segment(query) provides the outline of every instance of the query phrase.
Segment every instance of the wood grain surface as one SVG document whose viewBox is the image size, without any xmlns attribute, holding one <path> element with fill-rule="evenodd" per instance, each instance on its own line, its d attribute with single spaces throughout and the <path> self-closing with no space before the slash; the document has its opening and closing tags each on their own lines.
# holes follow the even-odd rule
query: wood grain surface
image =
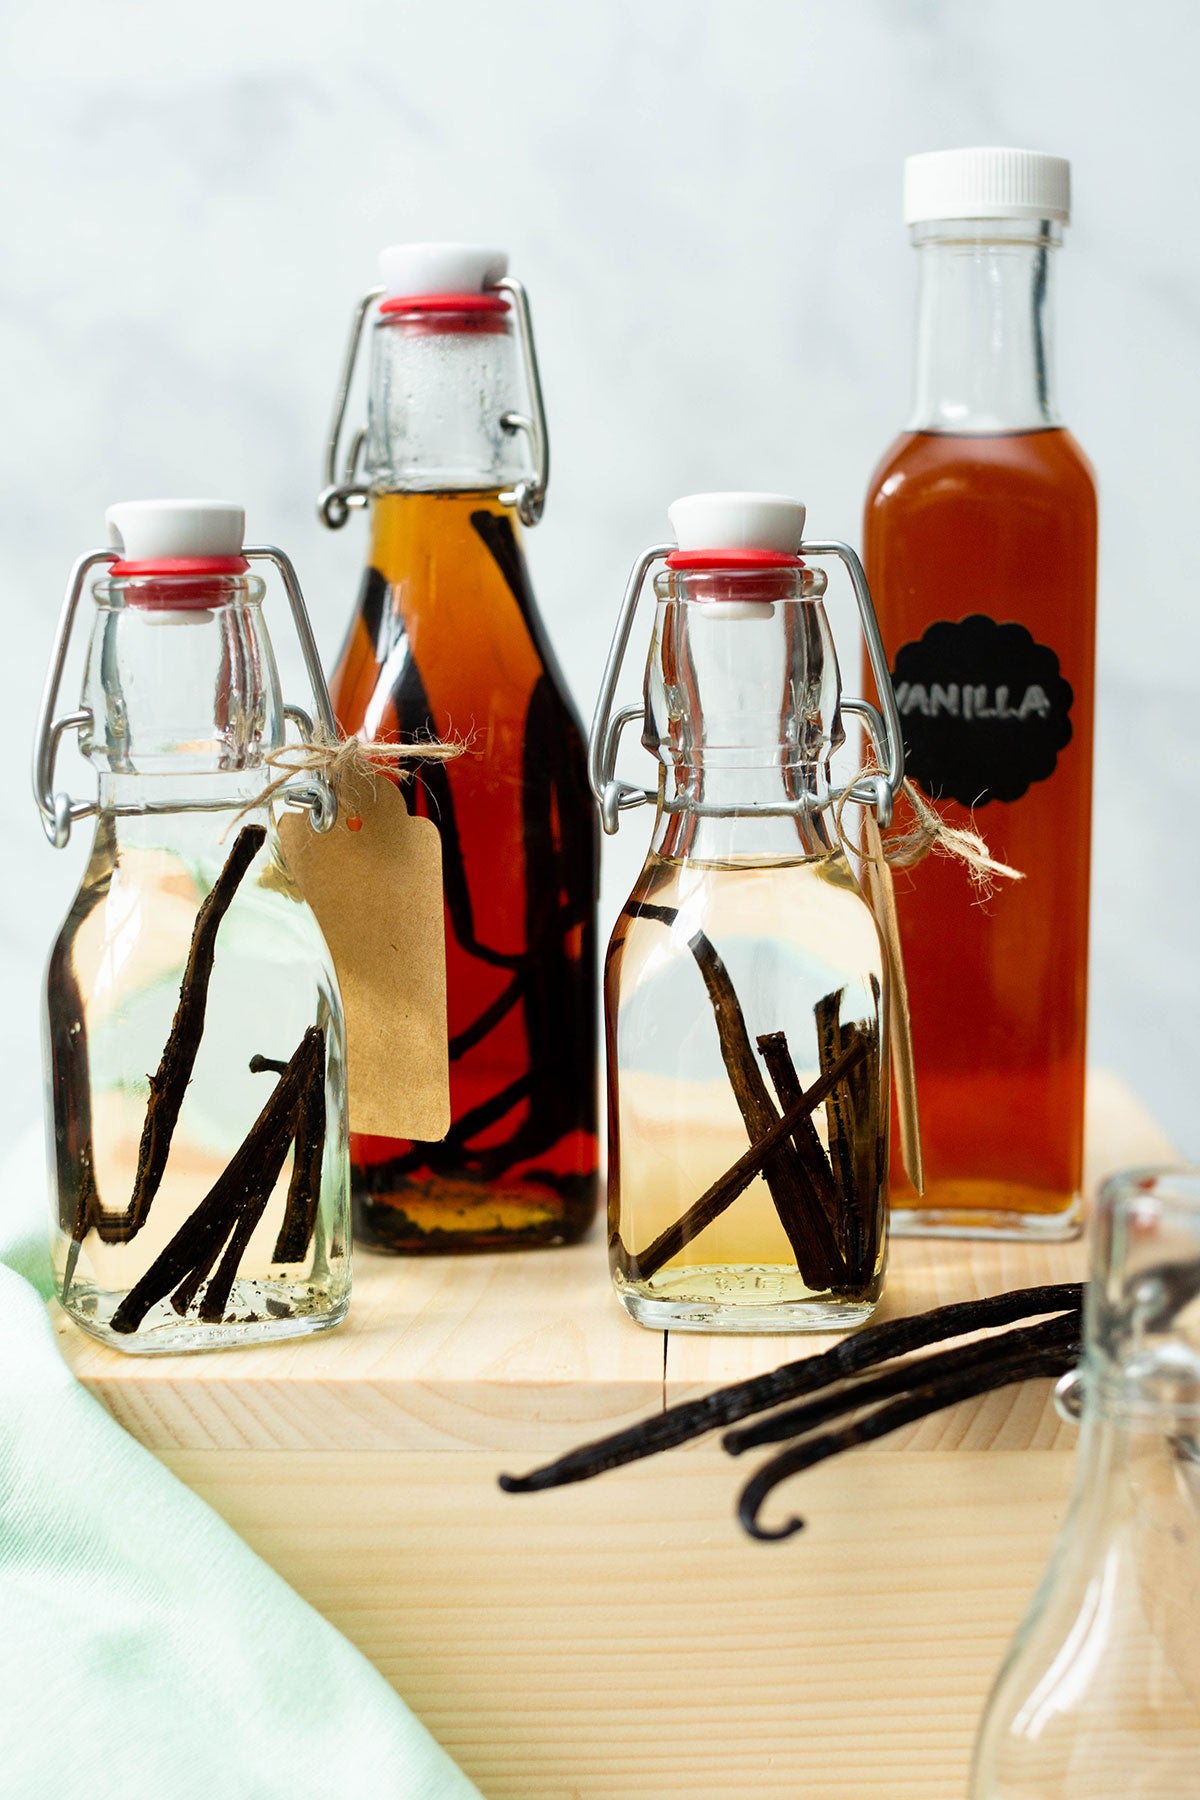
<svg viewBox="0 0 1200 1800">
<path fill-rule="evenodd" d="M 478 1448 L 542 1457 L 630 1422 L 663 1404 L 818 1350 L 834 1339 L 820 1336 L 732 1337 L 646 1331 L 629 1320 L 612 1295 L 601 1231 L 570 1249 L 449 1258 L 406 1259 L 357 1251 L 350 1318 L 334 1332 L 253 1349 L 202 1356 L 129 1357 L 91 1340 L 57 1312 L 63 1350 L 75 1371 L 129 1430 L 151 1449 L 380 1450 Z M 888 1283 L 877 1317 L 914 1312 L 937 1303 L 1044 1281 L 1078 1279 L 1084 1268 L 1083 1246 L 899 1239 L 893 1243 Z M 1135 1097 L 1115 1078 L 1099 1076 L 1090 1086 L 1089 1185 L 1119 1166 L 1172 1159 L 1171 1146 Z M 1044 1397 L 1035 1405 L 1028 1390 L 1012 1390 L 970 1404 L 982 1422 L 972 1447 L 1049 1448 L 1061 1430 Z M 883 1450 L 961 1442 L 962 1419 L 951 1415 L 886 1441 Z"/>
<path fill-rule="evenodd" d="M 727 1338 L 646 1332 L 627 1319 L 611 1295 L 601 1236 L 573 1250 L 423 1261 L 357 1255 L 351 1318 L 335 1333 L 254 1351 L 153 1359 L 125 1357 L 89 1340 L 58 1315 L 64 1351 L 79 1376 L 115 1414 L 375 1663 L 491 1800 L 792 1800 L 962 1800 L 974 1727 L 997 1664 L 1043 1565 L 1070 1491 L 1074 1434 L 1055 1415 L 1046 1382 L 970 1402 L 800 1477 L 773 1499 L 768 1518 L 799 1509 L 807 1530 L 785 1544 L 751 1544 L 732 1518 L 737 1491 L 757 1459 L 732 1460 L 711 1440 L 570 1489 L 507 1497 L 495 1487 L 499 1470 L 523 1468 L 686 1396 L 820 1348 L 823 1338 Z M 898 1240 L 881 1313 L 898 1314 L 953 1299 L 1082 1274 L 1083 1246 Z M 1126 1087 L 1102 1075 L 1089 1086 L 1089 1187 L 1117 1167 L 1174 1160 L 1171 1145 Z"/>
<path fill-rule="evenodd" d="M 1048 1553 L 1069 1490 L 1072 1460 L 1061 1453 L 942 1452 L 847 1456 L 792 1485 L 808 1528 L 785 1545 L 750 1544 L 731 1522 L 738 1469 L 713 1445 L 547 1495 L 504 1497 L 495 1487 L 496 1456 L 481 1451 L 353 1454 L 171 1453 L 165 1460 L 373 1661 L 491 1800 L 964 1800 L 968 1757 L 984 1695 Z"/>
</svg>

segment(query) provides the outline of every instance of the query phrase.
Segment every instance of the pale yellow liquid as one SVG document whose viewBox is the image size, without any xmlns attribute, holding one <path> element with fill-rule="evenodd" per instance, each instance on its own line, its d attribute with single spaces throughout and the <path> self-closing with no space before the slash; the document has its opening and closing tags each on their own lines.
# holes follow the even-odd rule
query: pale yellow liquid
<svg viewBox="0 0 1200 1800">
<path fill-rule="evenodd" d="M 674 862 L 652 856 L 615 930 L 606 973 L 610 1063 L 610 1236 L 635 1252 L 646 1248 L 748 1149 L 749 1137 L 723 1062 L 713 1009 L 687 940 L 703 929 L 730 970 L 752 1046 L 758 1034 L 785 1031 L 800 1082 L 807 1087 L 820 1073 L 813 1005 L 828 993 L 843 989 L 841 1020 L 881 1026 L 870 981 L 883 982 L 879 941 L 872 918 L 843 858 L 800 858 L 763 865 Z M 814 1293 L 804 1284 L 765 1180 L 759 1175 L 726 1210 L 648 1280 L 614 1276 L 622 1301 L 642 1321 L 698 1329 L 755 1330 L 827 1329 L 870 1316 L 883 1282 L 884 1238 L 870 1279 L 851 1296 Z M 679 909 L 675 927 L 630 914 L 638 902 Z M 881 1030 L 877 1078 L 886 1103 L 886 1049 Z M 813 1124 L 826 1143 L 826 1111 L 818 1107 Z"/>
</svg>

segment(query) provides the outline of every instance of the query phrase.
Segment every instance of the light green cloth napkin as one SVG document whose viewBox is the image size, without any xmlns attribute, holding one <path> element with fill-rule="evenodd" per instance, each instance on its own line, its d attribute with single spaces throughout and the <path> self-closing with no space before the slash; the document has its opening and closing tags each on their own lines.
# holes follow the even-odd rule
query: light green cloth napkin
<svg viewBox="0 0 1200 1800">
<path fill-rule="evenodd" d="M 0 1176 L 0 1292 L 0 1795 L 15 1800 L 362 1800 L 479 1800 L 478 1793 L 366 1660 L 259 1559 L 213 1512 L 132 1439 L 74 1379 L 61 1358 L 44 1303 L 50 1283 L 41 1138 L 24 1139 Z"/>
</svg>

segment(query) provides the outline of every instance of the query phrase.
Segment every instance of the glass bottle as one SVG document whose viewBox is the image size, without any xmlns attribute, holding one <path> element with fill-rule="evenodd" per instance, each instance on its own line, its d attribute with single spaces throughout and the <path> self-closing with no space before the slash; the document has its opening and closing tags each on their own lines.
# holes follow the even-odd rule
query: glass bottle
<svg viewBox="0 0 1200 1800">
<path fill-rule="evenodd" d="M 1090 466 L 1060 421 L 1052 388 L 1051 276 L 1069 205 L 1069 165 L 1060 159 L 1023 151 L 971 150 L 909 158 L 905 203 L 920 271 L 916 399 L 911 425 L 879 463 L 865 504 L 864 557 L 902 717 L 908 775 L 954 826 L 975 821 L 993 855 L 1024 873 L 981 903 L 953 858 L 931 857 L 896 886 L 912 1013 L 925 1168 L 923 1199 L 893 1167 L 894 1229 L 977 1235 L 1070 1237 L 1079 1227 L 1083 1139 L 1096 561 L 1096 498 Z"/>
<path fill-rule="evenodd" d="M 854 555 L 839 544 L 802 544 L 804 507 L 779 495 L 719 494 L 687 497 L 669 510 L 679 543 L 648 551 L 634 568 L 592 730 L 592 780 L 609 831 L 625 806 L 655 799 L 658 810 L 648 859 L 612 934 L 604 973 L 609 1102 L 609 1238 L 614 1287 L 631 1317 L 651 1328 L 765 1332 L 850 1327 L 871 1315 L 882 1288 L 886 1251 L 888 1102 L 887 977 L 879 933 L 842 844 L 838 820 L 845 791 L 832 788 L 828 758 L 842 741 L 842 707 L 868 712 L 888 775 L 857 786 L 848 797 L 877 805 L 885 821 L 902 773 L 898 735 L 860 702 L 842 701 L 836 655 L 822 603 L 827 578 L 800 558 L 836 553 L 850 564 L 869 632 L 870 601 Z M 612 712 L 617 676 L 644 578 L 661 558 L 643 708 Z M 644 745 L 661 763 L 656 795 L 614 779 L 620 730 L 642 716 Z"/>
<path fill-rule="evenodd" d="M 1134 1172 L 1106 1183 L 1092 1223 L 1092 1276 L 1085 1305 L 1085 1349 L 1080 1370 L 1059 1384 L 1060 1404 L 1082 1419 L 1073 1499 L 1049 1565 L 995 1684 L 976 1744 L 970 1800 L 1193 1800 L 1200 1791 L 1200 1302 L 1200 1170 Z"/>
<path fill-rule="evenodd" d="M 381 258 L 385 283 L 358 308 L 331 441 L 322 517 L 335 528 L 351 506 L 370 504 L 371 542 L 359 603 L 331 685 L 339 724 L 369 741 L 416 735 L 465 741 L 466 753 L 446 764 L 429 763 L 405 790 L 411 808 L 435 820 L 441 834 L 446 908 L 451 1130 L 440 1144 L 353 1135 L 354 1227 L 372 1247 L 414 1253 L 562 1244 L 580 1239 L 594 1216 L 598 1182 L 595 951 L 598 845 L 582 733 L 538 616 L 525 566 L 519 528 L 540 518 L 547 474 L 546 438 L 527 306 L 521 285 L 504 277 L 505 256 L 466 245 L 395 246 Z M 382 295 L 372 330 L 365 482 L 356 479 L 360 433 L 339 486 L 337 445 L 357 344 L 369 306 Z M 519 331 L 531 411 L 524 414 L 514 321 Z"/>
<path fill-rule="evenodd" d="M 223 503 L 159 501 L 116 505 L 107 512 L 111 549 L 82 556 L 71 576 L 39 722 L 34 789 L 51 843 L 65 845 L 73 821 L 95 814 L 95 838 L 82 883 L 49 956 L 45 1026 L 50 1174 L 56 1202 L 52 1257 L 61 1305 L 84 1330 L 126 1352 L 176 1352 L 300 1335 L 334 1326 L 347 1310 L 350 1286 L 344 1024 L 334 971 L 319 926 L 284 864 L 266 790 L 275 775 L 266 758 L 284 744 L 285 713 L 308 724 L 300 708 L 284 707 L 261 604 L 265 590 L 248 559 L 271 561 L 285 580 L 323 722 L 333 730 L 327 694 L 292 565 L 275 549 L 243 551 L 243 511 Z M 71 633 L 88 570 L 101 565 L 79 711 L 53 718 Z M 53 789 L 56 746 L 69 728 L 98 773 L 96 802 L 75 802 Z M 287 796 L 309 804 L 318 829 L 333 823 L 334 798 L 319 777 Z"/>
</svg>

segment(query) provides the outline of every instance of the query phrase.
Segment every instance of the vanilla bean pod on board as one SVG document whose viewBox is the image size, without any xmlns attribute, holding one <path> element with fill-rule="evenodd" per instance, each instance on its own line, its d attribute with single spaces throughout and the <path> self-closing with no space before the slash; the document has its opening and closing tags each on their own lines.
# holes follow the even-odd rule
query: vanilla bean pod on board
<svg viewBox="0 0 1200 1800">
<path fill-rule="evenodd" d="M 895 1362 L 883 1372 L 834 1385 L 814 1398 L 785 1408 L 755 1422 L 727 1431 L 721 1443 L 732 1456 L 760 1446 L 795 1439 L 836 1417 L 861 1411 L 869 1406 L 933 1383 L 969 1377 L 978 1369 L 994 1366 L 1000 1358 L 1077 1344 L 1080 1330 L 1080 1313 L 1072 1310 L 1027 1327 L 1015 1327 L 999 1334 L 915 1359 Z"/>
<path fill-rule="evenodd" d="M 920 1378 L 921 1361 L 913 1369 L 919 1383 L 893 1402 L 826 1434 L 805 1437 L 768 1461 L 744 1486 L 738 1505 L 738 1520 L 749 1535 L 761 1541 L 782 1541 L 804 1528 L 804 1520 L 795 1515 L 777 1528 L 761 1526 L 758 1514 L 771 1494 L 785 1479 L 844 1451 L 879 1438 L 966 1399 L 1023 1381 L 1061 1375 L 1076 1365 L 1083 1346 L 1080 1331 L 1066 1341 L 979 1360 L 967 1373 L 926 1382 Z M 999 1340 L 1022 1337 L 1022 1333 L 1006 1333 Z M 990 1340 L 993 1352 L 998 1340 Z"/>
<path fill-rule="evenodd" d="M 1082 1283 L 1044 1284 L 978 1299 L 950 1303 L 907 1318 L 877 1322 L 849 1335 L 824 1352 L 800 1358 L 773 1371 L 718 1389 L 706 1396 L 670 1407 L 642 1422 L 582 1446 L 523 1476 L 501 1475 L 498 1483 L 506 1493 L 534 1492 L 579 1481 L 675 1447 L 714 1430 L 817 1391 L 872 1367 L 937 1343 L 1030 1318 L 1080 1311 L 1083 1292 Z"/>
</svg>

